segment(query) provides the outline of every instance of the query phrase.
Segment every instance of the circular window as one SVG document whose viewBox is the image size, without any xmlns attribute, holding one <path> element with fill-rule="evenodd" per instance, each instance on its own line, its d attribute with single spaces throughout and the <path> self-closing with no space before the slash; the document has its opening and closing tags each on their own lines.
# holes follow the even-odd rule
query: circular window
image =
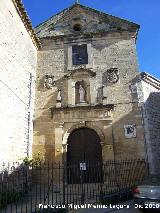
<svg viewBox="0 0 160 213">
<path fill-rule="evenodd" d="M 74 31 L 81 31 L 82 29 L 82 25 L 80 24 L 75 24 L 73 27 Z"/>
</svg>

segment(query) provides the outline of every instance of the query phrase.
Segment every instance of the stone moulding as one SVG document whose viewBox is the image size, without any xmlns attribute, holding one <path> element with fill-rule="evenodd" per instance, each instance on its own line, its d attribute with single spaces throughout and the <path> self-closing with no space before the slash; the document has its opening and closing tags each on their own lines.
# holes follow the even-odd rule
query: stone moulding
<svg viewBox="0 0 160 213">
<path fill-rule="evenodd" d="M 140 78 L 154 87 L 158 89 L 160 89 L 160 81 L 154 77 L 149 74 L 145 72 L 141 72 L 140 74 Z"/>
<path fill-rule="evenodd" d="M 28 15 L 23 4 L 21 0 L 12 0 L 13 4 L 14 4 L 19 15 L 31 38 L 34 44 L 36 45 L 37 49 L 41 48 L 41 44 L 40 41 L 36 35 L 33 29 L 32 24 Z"/>
<path fill-rule="evenodd" d="M 97 133 L 100 138 L 101 142 L 100 140 L 100 143 L 102 147 L 105 145 L 105 136 L 103 132 L 98 126 L 94 124 L 94 125 L 90 123 L 86 122 L 85 126 L 84 123 L 78 123 L 73 125 L 69 127 L 65 133 L 64 133 L 62 145 L 65 147 L 66 147 L 69 145 L 67 144 L 69 135 L 75 130 L 81 128 L 86 127 L 92 129 Z"/>
<path fill-rule="evenodd" d="M 54 107 L 50 108 L 51 114 L 51 116 L 52 120 L 55 112 L 56 114 L 59 112 L 75 111 L 80 110 L 86 111 L 95 110 L 99 110 L 103 109 L 109 111 L 113 111 L 115 107 L 114 106 L 113 104 L 108 104 L 106 105 L 97 105 L 91 106 L 93 105 L 79 106 L 81 105 L 75 106 L 69 106 L 58 108 Z"/>
<path fill-rule="evenodd" d="M 70 71 L 69 69 L 68 73 L 63 77 L 67 79 L 73 77 L 77 75 L 83 75 L 81 74 L 86 75 L 87 75 L 91 77 L 95 77 L 96 76 L 96 72 L 95 72 L 90 69 L 78 68 Z"/>
<path fill-rule="evenodd" d="M 44 37 L 40 37 L 41 42 L 43 40 L 47 40 L 45 39 L 50 40 L 48 39 L 53 40 L 57 40 L 69 42 L 67 41 L 73 41 L 79 39 L 86 39 L 97 38 L 101 38 L 103 36 L 109 36 L 114 35 L 115 40 L 117 37 L 117 39 L 122 37 L 127 38 L 131 37 L 137 39 L 137 36 L 138 32 L 134 32 L 130 31 L 131 32 L 125 31 L 120 31 L 122 32 L 118 31 L 119 32 L 115 31 L 116 32 L 101 32 L 85 33 L 76 35 L 74 34 L 64 35 L 48 36 Z"/>
</svg>

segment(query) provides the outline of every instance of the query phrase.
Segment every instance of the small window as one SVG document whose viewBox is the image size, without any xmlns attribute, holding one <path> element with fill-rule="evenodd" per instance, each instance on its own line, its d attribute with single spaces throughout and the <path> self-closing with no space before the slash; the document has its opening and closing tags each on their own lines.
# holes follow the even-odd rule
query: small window
<svg viewBox="0 0 160 213">
<path fill-rule="evenodd" d="M 88 60 L 87 45 L 85 44 L 81 45 L 76 45 L 72 46 L 72 57 L 73 65 L 75 65 L 88 64 Z"/>
</svg>

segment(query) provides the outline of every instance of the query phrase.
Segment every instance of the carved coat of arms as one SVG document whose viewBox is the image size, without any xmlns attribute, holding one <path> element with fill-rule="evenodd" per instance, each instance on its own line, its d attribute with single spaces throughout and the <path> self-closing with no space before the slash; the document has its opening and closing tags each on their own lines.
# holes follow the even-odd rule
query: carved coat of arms
<svg viewBox="0 0 160 213">
<path fill-rule="evenodd" d="M 44 81 L 44 87 L 48 89 L 50 89 L 54 87 L 55 85 L 54 76 L 50 75 L 46 75 Z"/>
<path fill-rule="evenodd" d="M 103 80 L 103 85 L 107 85 L 105 86 L 112 84 L 116 83 L 116 81 L 117 83 L 119 79 L 118 70 L 117 68 L 110 68 L 112 69 L 108 69 L 105 73 L 104 71 L 102 82 Z"/>
</svg>

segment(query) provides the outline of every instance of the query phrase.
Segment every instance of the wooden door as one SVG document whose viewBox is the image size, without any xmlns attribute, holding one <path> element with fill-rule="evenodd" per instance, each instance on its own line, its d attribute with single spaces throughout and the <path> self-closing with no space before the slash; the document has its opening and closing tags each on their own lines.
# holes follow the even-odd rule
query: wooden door
<svg viewBox="0 0 160 213">
<path fill-rule="evenodd" d="M 100 182 L 102 178 L 101 179 L 102 173 L 102 150 L 99 137 L 95 131 L 91 129 L 87 128 L 81 128 L 72 132 L 68 139 L 67 159 L 68 171 L 68 182 L 72 183 L 87 182 Z"/>
</svg>

